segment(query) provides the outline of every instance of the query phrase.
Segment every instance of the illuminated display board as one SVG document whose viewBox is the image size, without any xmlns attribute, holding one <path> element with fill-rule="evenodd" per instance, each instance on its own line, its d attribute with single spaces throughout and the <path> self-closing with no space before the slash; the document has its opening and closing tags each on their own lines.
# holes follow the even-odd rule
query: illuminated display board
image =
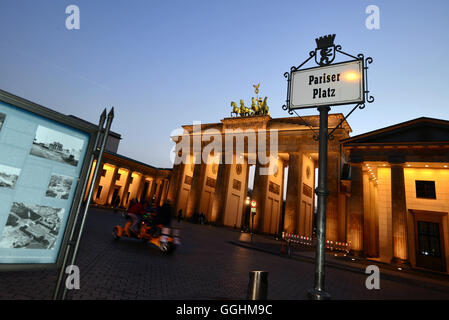
<svg viewBox="0 0 449 320">
<path fill-rule="evenodd" d="M 92 138 L 95 126 L 89 126 L 76 120 L 19 98 L 0 92 L 0 264 L 15 265 L 31 265 L 35 264 L 58 265 L 60 249 L 65 246 L 66 231 L 70 225 L 73 208 L 81 199 L 79 185 L 87 177 L 86 155 L 92 151 Z"/>
</svg>

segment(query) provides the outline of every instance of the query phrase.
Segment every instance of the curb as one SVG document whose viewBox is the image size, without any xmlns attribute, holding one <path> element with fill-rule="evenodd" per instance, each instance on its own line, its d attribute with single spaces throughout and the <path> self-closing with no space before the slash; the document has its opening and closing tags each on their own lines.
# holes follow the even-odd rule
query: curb
<svg viewBox="0 0 449 320">
<path fill-rule="evenodd" d="M 404 277 L 405 273 L 403 275 L 399 274 L 393 270 L 383 269 L 381 271 L 383 279 L 401 283 L 405 283 L 411 284 L 425 288 L 430 289 L 447 294 L 449 291 L 449 280 L 447 286 L 437 283 L 429 283 L 429 281 L 436 280 L 431 278 L 425 278 L 422 280 L 415 279 L 408 277 Z M 270 254 L 283 258 L 292 259 L 298 261 L 306 262 L 314 264 L 315 260 L 316 259 L 298 254 L 293 254 L 290 258 L 286 255 L 282 255 L 274 252 L 270 250 L 254 246 L 237 241 L 229 241 L 231 244 L 242 247 L 248 249 Z M 340 270 L 347 271 L 359 274 L 367 275 L 363 266 L 361 268 L 350 266 L 343 264 L 325 261 L 325 266 Z M 375 261 L 372 261 L 374 265 L 377 265 Z"/>
</svg>

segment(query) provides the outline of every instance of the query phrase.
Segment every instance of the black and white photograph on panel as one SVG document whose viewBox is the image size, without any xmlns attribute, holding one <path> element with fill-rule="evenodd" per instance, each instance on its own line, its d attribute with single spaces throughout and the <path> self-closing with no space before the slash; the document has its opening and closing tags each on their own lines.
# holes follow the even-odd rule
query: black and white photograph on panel
<svg viewBox="0 0 449 320">
<path fill-rule="evenodd" d="M 14 202 L 10 211 L 0 242 L 0 248 L 16 248 L 39 249 L 53 249 L 60 230 L 60 226 L 64 213 L 64 209 L 60 208 L 53 208 L 48 206 L 36 205 L 30 205 L 19 202 Z"/>
<path fill-rule="evenodd" d="M 19 177 L 21 170 L 21 169 L 0 164 L 0 188 L 5 188 L 14 189 L 17 181 Z"/>
<path fill-rule="evenodd" d="M 58 131 L 42 126 L 38 126 L 30 153 L 35 156 L 52 160 L 68 164 L 73 166 L 77 166 L 79 161 L 84 142 L 80 139 Z"/>
<path fill-rule="evenodd" d="M 6 115 L 4 113 L 0 113 L 0 131 L 1 131 L 6 118 Z"/>
<path fill-rule="evenodd" d="M 51 177 L 46 194 L 47 197 L 66 200 L 69 198 L 70 191 L 73 183 L 73 178 L 71 177 L 66 176 L 62 175 L 54 174 Z"/>
</svg>

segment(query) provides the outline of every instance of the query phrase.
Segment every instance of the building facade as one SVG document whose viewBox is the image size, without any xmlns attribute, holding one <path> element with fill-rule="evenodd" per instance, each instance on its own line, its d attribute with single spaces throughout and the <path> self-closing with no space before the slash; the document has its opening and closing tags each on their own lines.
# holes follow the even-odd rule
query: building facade
<svg viewBox="0 0 449 320">
<path fill-rule="evenodd" d="M 92 203 L 94 206 L 107 207 L 115 207 L 118 203 L 118 208 L 124 209 L 128 208 L 130 200 L 147 201 L 151 202 L 155 205 L 161 205 L 166 201 L 171 173 L 171 169 L 158 168 L 118 154 L 118 149 L 121 138 L 120 134 L 110 131 L 106 141 L 105 150 L 102 161 L 102 170 L 99 170 L 99 175 L 96 181 L 92 198 Z M 91 184 L 94 171 L 97 164 L 95 160 L 89 178 L 88 191 Z M 71 115 L 69 116 L 93 125 L 77 117 Z M 99 141 L 102 141 L 104 135 L 101 135 Z M 85 199 L 87 199 L 88 192 L 86 190 Z"/>
<path fill-rule="evenodd" d="M 367 257 L 385 262 L 404 263 L 416 267 L 448 272 L 449 258 L 449 224 L 448 220 L 449 202 L 449 121 L 427 118 L 420 118 L 353 137 L 342 141 L 342 147 L 351 169 L 350 179 L 342 180 L 342 189 L 346 191 L 347 203 L 347 236 L 353 250 Z"/>
<path fill-rule="evenodd" d="M 158 168 L 151 166 L 112 152 L 106 151 L 103 156 L 102 165 L 102 170 L 99 170 L 99 175 L 96 181 L 93 194 L 92 201 L 94 205 L 105 207 L 115 207 L 118 203 L 118 208 L 127 209 L 131 200 L 148 201 L 156 205 L 162 205 L 166 201 L 170 180 L 171 170 Z M 89 180 L 89 187 L 91 183 L 96 164 L 95 161 Z"/>
<path fill-rule="evenodd" d="M 177 143 L 178 156 L 184 157 L 182 162 L 174 165 L 168 196 L 178 213 L 180 209 L 187 219 L 195 213 L 203 213 L 208 221 L 220 225 L 239 228 L 243 227 L 247 206 L 247 196 L 250 166 L 255 166 L 254 185 L 251 198 L 257 202 L 257 210 L 254 223 L 255 229 L 260 233 L 279 234 L 283 231 L 292 232 L 306 236 L 312 236 L 313 228 L 315 170 L 318 165 L 318 144 L 315 139 L 319 128 L 319 116 L 273 119 L 267 115 L 262 116 L 225 118 L 219 123 L 201 125 L 201 131 L 196 133 L 193 126 L 183 126 L 185 134 L 171 138 Z M 349 137 L 352 128 L 344 120 L 342 124 L 333 134 L 333 138 L 329 143 L 329 160 L 328 177 L 330 193 L 327 211 L 327 233 L 330 238 L 345 239 L 345 225 L 339 225 L 339 216 L 345 213 L 339 211 L 340 189 L 341 146 L 339 141 Z M 185 140 L 194 141 L 200 139 L 201 151 L 195 153 L 192 149 L 185 154 L 180 146 Z M 344 118 L 342 114 L 329 115 L 329 129 L 335 128 Z M 211 144 L 220 139 L 223 152 L 209 152 Z M 270 174 L 263 173 L 268 165 L 266 157 L 276 169 Z M 276 153 L 271 150 L 272 137 L 275 137 Z M 242 152 L 237 152 L 238 143 L 244 146 Z M 287 190 L 284 190 L 284 180 L 288 180 Z M 284 193 L 286 194 L 285 208 L 283 208 Z M 226 161 L 225 157 L 233 157 L 232 161 Z M 287 168 L 289 176 L 284 176 Z"/>
<path fill-rule="evenodd" d="M 329 142 L 328 155 L 328 195 L 326 225 L 326 236 L 328 240 L 349 242 L 353 254 L 383 262 L 404 264 L 448 273 L 449 257 L 449 121 L 435 119 L 420 118 L 353 137 L 349 136 L 351 129 L 346 120 L 335 130 Z M 195 131 L 193 126 L 183 126 L 184 134 L 171 138 L 177 143 L 178 157 L 184 157 L 182 162 L 174 165 L 167 196 L 177 212 L 181 211 L 187 219 L 196 213 L 203 213 L 207 220 L 218 225 L 240 228 L 244 226 L 248 209 L 247 196 L 250 166 L 255 165 L 254 184 L 251 199 L 257 201 L 257 211 L 254 222 L 255 228 L 260 233 L 279 234 L 283 231 L 305 236 L 312 236 L 315 207 L 315 183 L 318 164 L 318 144 L 316 140 L 319 124 L 319 116 L 273 119 L 269 116 L 225 118 L 219 123 L 201 125 L 201 131 Z M 263 167 L 259 161 L 251 162 L 254 158 L 258 159 L 260 146 L 269 144 L 268 134 L 277 133 L 277 152 L 274 161 L 278 169 L 273 174 L 260 174 Z M 221 135 L 221 142 L 224 151 L 226 138 L 232 140 L 233 163 L 226 163 L 224 153 L 208 153 L 213 139 L 210 132 Z M 187 139 L 192 145 L 199 134 L 200 154 L 191 148 L 186 154 L 178 145 Z M 331 114 L 329 118 L 329 129 L 333 129 L 344 119 L 342 114 Z M 251 142 L 248 132 L 267 132 L 266 142 L 259 138 Z M 239 141 L 244 144 L 244 153 L 235 151 Z M 257 145 L 251 150 L 250 143 Z"/>
</svg>

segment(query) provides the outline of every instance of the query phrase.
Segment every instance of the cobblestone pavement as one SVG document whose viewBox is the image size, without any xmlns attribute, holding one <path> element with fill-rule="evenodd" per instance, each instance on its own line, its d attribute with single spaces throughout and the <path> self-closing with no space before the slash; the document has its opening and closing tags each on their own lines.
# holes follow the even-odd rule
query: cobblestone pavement
<svg viewBox="0 0 449 320">
<path fill-rule="evenodd" d="M 111 231 L 113 226 L 124 222 L 120 215 L 105 210 L 91 209 L 88 218 L 77 262 L 81 273 L 81 289 L 69 292 L 70 299 L 241 299 L 245 299 L 248 282 L 248 272 L 252 270 L 264 270 L 269 272 L 268 299 L 306 299 L 306 293 L 313 285 L 314 265 L 309 262 L 290 259 L 235 245 L 230 242 L 238 240 L 241 234 L 232 230 L 183 222 L 173 224 L 181 228 L 182 245 L 173 255 L 167 256 L 137 240 L 123 239 L 119 241 L 112 241 Z M 437 286 L 431 287 L 425 278 L 422 283 L 400 279 L 383 279 L 381 273 L 380 290 L 366 290 L 365 283 L 367 275 L 334 267 L 326 267 L 326 289 L 334 299 L 449 299 L 449 291 Z M 54 271 L 20 271 L 0 273 L 0 299 L 51 299 L 57 275 Z"/>
</svg>

